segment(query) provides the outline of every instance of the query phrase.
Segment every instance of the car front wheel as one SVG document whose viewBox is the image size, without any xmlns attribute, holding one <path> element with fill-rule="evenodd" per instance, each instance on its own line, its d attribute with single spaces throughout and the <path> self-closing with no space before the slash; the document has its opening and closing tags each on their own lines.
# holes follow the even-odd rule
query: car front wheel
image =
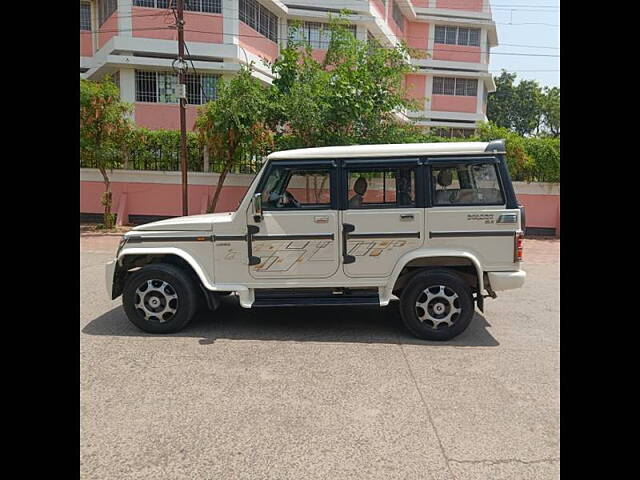
<svg viewBox="0 0 640 480">
<path fill-rule="evenodd" d="M 432 270 L 417 273 L 403 290 L 400 300 L 401 316 L 406 327 L 417 337 L 428 340 L 443 341 L 450 340 L 464 331 L 469 325 L 474 313 L 474 304 L 471 289 L 460 276 L 453 272 L 446 270 Z"/>
<path fill-rule="evenodd" d="M 142 330 L 151 333 L 172 333 L 184 328 L 192 319 L 200 303 L 197 294 L 197 287 L 189 276 L 182 270 L 173 265 L 167 264 L 154 264 L 146 266 L 132 274 L 126 281 L 123 292 L 123 306 L 129 320 L 136 326 Z"/>
</svg>

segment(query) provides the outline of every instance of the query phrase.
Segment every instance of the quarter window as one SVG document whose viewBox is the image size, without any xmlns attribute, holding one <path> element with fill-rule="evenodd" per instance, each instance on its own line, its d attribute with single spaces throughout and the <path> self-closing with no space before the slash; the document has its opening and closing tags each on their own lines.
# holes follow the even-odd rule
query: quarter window
<svg viewBox="0 0 640 480">
<path fill-rule="evenodd" d="M 480 28 L 459 27 L 455 26 L 435 25 L 434 43 L 439 44 L 459 45 L 468 46 L 480 46 Z"/>
<path fill-rule="evenodd" d="M 331 201 L 330 193 L 331 187 L 330 170 L 326 168 L 313 168 L 309 169 L 277 166 L 271 169 L 262 189 L 262 197 L 263 209 L 268 210 L 308 208 L 330 208 Z"/>
<path fill-rule="evenodd" d="M 415 167 L 385 167 L 379 168 L 352 170 L 348 171 L 348 209 L 388 207 L 410 207 L 415 206 Z"/>
<path fill-rule="evenodd" d="M 431 169 L 431 181 L 433 197 L 433 205 L 438 206 L 461 205 L 504 205 L 504 198 L 501 190 L 497 172 L 496 165 L 491 163 L 482 163 L 480 164 L 469 164 L 451 165 L 439 167 L 434 165 Z"/>
</svg>

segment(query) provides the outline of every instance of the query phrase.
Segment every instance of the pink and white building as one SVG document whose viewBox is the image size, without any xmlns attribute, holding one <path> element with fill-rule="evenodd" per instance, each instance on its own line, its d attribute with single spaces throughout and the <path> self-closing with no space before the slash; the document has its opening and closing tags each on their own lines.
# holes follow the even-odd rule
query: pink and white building
<svg viewBox="0 0 640 480">
<path fill-rule="evenodd" d="M 357 37 L 364 40 L 373 37 L 388 45 L 404 40 L 414 50 L 411 61 L 419 69 L 405 78 L 408 94 L 420 103 L 417 111 L 403 112 L 403 116 L 426 128 L 443 130 L 452 135 L 464 135 L 472 133 L 478 121 L 486 120 L 486 96 L 496 88 L 488 69 L 491 47 L 497 46 L 497 35 L 488 0 L 326 0 L 320 3 L 309 0 L 188 0 L 185 15 L 185 37 L 195 70 L 187 78 L 187 122 L 192 128 L 198 105 L 215 96 L 217 79 L 234 75 L 244 63 L 254 61 L 254 76 L 269 83 L 274 77 L 261 58 L 274 59 L 286 41 L 289 21 L 303 21 L 302 37 L 314 48 L 314 55 L 321 58 L 330 40 L 325 28 L 329 17 L 347 8 Z M 136 124 L 150 128 L 178 129 L 176 92 L 177 78 L 171 67 L 177 53 L 177 33 L 168 0 L 80 0 L 80 74 L 82 78 L 99 79 L 109 73 L 120 85 L 122 100 L 133 104 Z"/>
</svg>

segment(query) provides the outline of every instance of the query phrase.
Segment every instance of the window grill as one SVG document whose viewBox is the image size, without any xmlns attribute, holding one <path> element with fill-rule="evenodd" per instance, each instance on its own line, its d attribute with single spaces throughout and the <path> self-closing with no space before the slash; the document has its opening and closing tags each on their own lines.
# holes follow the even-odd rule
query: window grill
<svg viewBox="0 0 640 480">
<path fill-rule="evenodd" d="M 222 13 L 222 0 L 186 0 L 184 9 L 187 11 L 210 13 Z M 134 5 L 136 6 L 156 8 L 172 8 L 176 7 L 176 0 L 134 0 Z"/>
<path fill-rule="evenodd" d="M 293 40 L 306 43 L 312 48 L 323 49 L 327 49 L 330 43 L 331 37 L 331 31 L 328 24 L 316 22 L 304 22 L 296 27 L 296 23 L 290 22 L 289 25 L 289 37 Z M 356 35 L 356 25 L 350 25 L 346 28 L 354 35 Z M 374 38 L 368 31 L 368 39 Z"/>
<path fill-rule="evenodd" d="M 156 1 L 157 0 L 134 0 L 134 6 L 147 7 L 156 7 Z M 158 4 L 163 3 L 168 4 L 168 0 L 164 1 L 166 2 L 161 2 L 161 0 L 157 1 Z M 168 7 L 168 5 L 163 5 L 164 8 Z M 161 8 L 159 4 L 157 8 Z"/>
<path fill-rule="evenodd" d="M 277 16 L 255 0 L 239 0 L 239 19 L 244 23 L 277 44 L 277 28 L 278 20 Z"/>
<path fill-rule="evenodd" d="M 92 31 L 91 24 L 91 5 L 87 3 L 80 3 L 80 31 Z"/>
<path fill-rule="evenodd" d="M 117 7 L 117 0 L 103 0 L 98 4 L 99 6 L 98 16 L 99 26 L 102 26 L 109 17 L 116 11 Z"/>
<path fill-rule="evenodd" d="M 460 27 L 452 26 L 436 25 L 435 28 L 434 43 L 441 44 L 459 45 L 466 46 L 480 46 L 480 28 L 474 28 Z"/>
<path fill-rule="evenodd" d="M 455 78 L 439 77 L 433 77 L 433 95 L 477 96 L 478 79 Z"/>
<path fill-rule="evenodd" d="M 157 89 L 156 72 L 136 71 L 136 101 L 141 102 L 157 102 Z"/>
<path fill-rule="evenodd" d="M 136 101 L 140 102 L 163 103 L 178 103 L 177 91 L 179 78 L 177 74 L 170 72 L 162 72 L 142 71 L 136 70 Z M 219 76 L 207 74 L 188 74 L 184 76 L 187 94 L 187 103 L 193 105 L 199 105 L 216 98 L 216 83 Z"/>
<path fill-rule="evenodd" d="M 404 29 L 404 17 L 399 7 L 398 6 L 397 1 L 394 1 L 392 8 L 392 17 L 394 21 L 400 30 L 403 31 Z"/>
</svg>

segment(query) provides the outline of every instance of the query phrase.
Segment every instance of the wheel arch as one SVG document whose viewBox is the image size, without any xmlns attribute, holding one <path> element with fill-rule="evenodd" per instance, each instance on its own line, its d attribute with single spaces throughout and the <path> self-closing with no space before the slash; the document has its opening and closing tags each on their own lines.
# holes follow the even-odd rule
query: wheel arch
<svg viewBox="0 0 640 480">
<path fill-rule="evenodd" d="M 175 265 L 186 270 L 208 290 L 216 290 L 213 279 L 209 277 L 196 260 L 187 252 L 181 249 L 173 247 L 165 248 L 132 248 L 123 250 L 118 257 L 113 279 L 112 298 L 115 299 L 121 294 L 127 274 L 131 269 L 144 266 L 153 263 L 163 262 Z"/>
<path fill-rule="evenodd" d="M 464 250 L 448 249 L 420 249 L 408 253 L 399 259 L 384 290 L 382 301 L 388 303 L 391 296 L 398 288 L 407 283 L 412 276 L 423 268 L 450 268 L 459 270 L 461 273 L 472 274 L 475 278 L 474 285 L 480 295 L 484 289 L 483 274 L 481 265 L 477 257 L 472 253 Z"/>
</svg>

